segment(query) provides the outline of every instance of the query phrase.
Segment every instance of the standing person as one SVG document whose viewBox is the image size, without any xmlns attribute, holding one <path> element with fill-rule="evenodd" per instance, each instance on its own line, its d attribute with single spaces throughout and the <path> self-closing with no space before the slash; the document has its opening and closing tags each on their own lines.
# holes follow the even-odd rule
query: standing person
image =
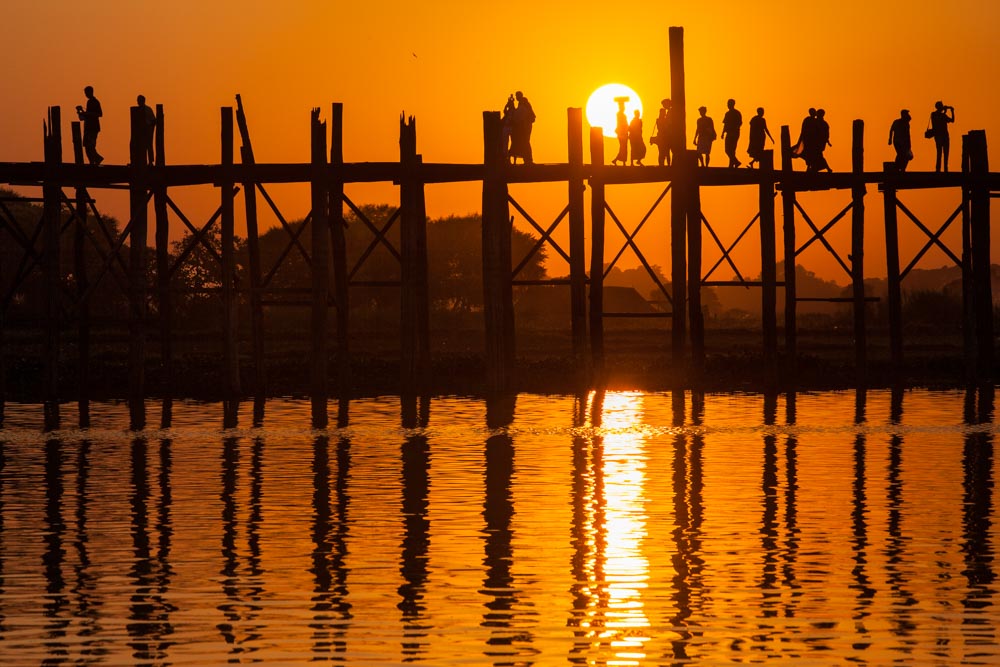
<svg viewBox="0 0 1000 667">
<path fill-rule="evenodd" d="M 816 111 L 816 143 L 813 151 L 814 157 L 814 161 L 813 170 L 818 171 L 825 170 L 832 173 L 832 169 L 825 158 L 824 153 L 826 147 L 833 144 L 829 141 L 830 133 L 829 125 L 825 120 L 825 110 L 821 108 Z"/>
<path fill-rule="evenodd" d="M 512 151 L 513 121 L 516 108 L 514 100 L 514 95 L 510 94 L 503 110 L 502 118 L 501 141 L 501 150 L 506 160 L 510 162 L 512 158 Z"/>
<path fill-rule="evenodd" d="M 894 147 L 896 152 L 895 164 L 898 171 L 905 171 L 908 163 L 913 157 L 911 146 L 910 122 L 911 118 L 909 110 L 903 109 L 900 113 L 900 117 L 891 124 L 888 143 Z"/>
<path fill-rule="evenodd" d="M 616 114 L 616 136 L 619 143 L 619 149 L 617 155 L 612 161 L 612 165 L 617 164 L 620 160 L 623 165 L 627 163 L 628 145 L 629 122 L 625 113 L 625 104 L 629 98 L 627 97 L 617 97 L 613 99 L 618 105 L 618 110 Z"/>
<path fill-rule="evenodd" d="M 146 98 L 141 94 L 137 96 L 137 105 L 140 110 L 142 120 L 141 135 L 141 144 L 146 155 L 147 164 L 151 165 L 154 164 L 154 139 L 156 123 L 156 119 L 155 114 L 151 108 L 146 105 Z"/>
<path fill-rule="evenodd" d="M 943 171 L 948 173 L 948 162 L 950 143 L 948 124 L 955 122 L 955 107 L 943 105 L 943 101 L 936 101 L 935 106 L 935 111 L 931 112 L 929 122 L 930 126 L 929 130 L 935 142 L 936 148 L 936 172 L 941 172 L 943 159 Z"/>
<path fill-rule="evenodd" d="M 812 171 L 812 161 L 816 140 L 817 133 L 816 112 L 816 108 L 809 108 L 807 117 L 803 119 L 798 140 L 792 148 L 792 156 L 795 158 L 802 158 L 806 163 L 807 171 Z"/>
<path fill-rule="evenodd" d="M 764 152 L 765 136 L 774 143 L 773 137 L 770 135 L 764 115 L 765 111 L 763 107 L 758 107 L 756 111 L 756 115 L 749 120 L 749 142 L 747 153 L 752 158 L 747 168 L 753 168 L 754 164 L 761 159 Z"/>
<path fill-rule="evenodd" d="M 670 166 L 673 156 L 678 152 L 685 149 L 683 145 L 678 146 L 675 134 L 675 117 L 672 107 L 672 101 L 668 98 L 661 100 L 661 107 L 665 114 L 662 131 L 658 128 L 657 134 L 661 137 L 661 150 L 665 151 L 665 161 L 667 166 Z"/>
<path fill-rule="evenodd" d="M 704 105 L 698 108 L 700 116 L 696 122 L 696 130 L 694 140 L 694 144 L 697 150 L 700 166 L 708 167 L 710 162 L 710 154 L 713 141 L 717 138 L 713 120 L 706 115 L 707 109 Z"/>
<path fill-rule="evenodd" d="M 725 152 L 729 158 L 729 168 L 738 168 L 742 163 L 737 159 L 736 154 L 737 145 L 741 130 L 740 129 L 743 123 L 741 114 L 735 107 L 735 100 L 730 98 L 727 102 L 727 111 L 724 116 L 723 121 L 722 137 L 724 141 Z"/>
<path fill-rule="evenodd" d="M 669 142 L 667 124 L 667 108 L 661 107 L 658 112 L 658 116 L 655 122 L 655 133 L 650 139 L 650 143 L 657 146 L 658 150 L 658 162 L 659 166 L 670 165 Z"/>
<path fill-rule="evenodd" d="M 533 162 L 530 140 L 532 125 L 536 117 L 531 104 L 521 91 L 517 91 L 514 95 L 518 106 L 514 109 L 511 142 L 511 152 L 512 162 L 516 162 L 516 158 L 520 156 L 525 164 L 532 164 Z"/>
<path fill-rule="evenodd" d="M 83 123 L 83 135 L 82 142 L 90 164 L 99 165 L 103 162 L 104 158 L 98 153 L 96 148 L 97 138 L 101 128 L 100 119 L 103 115 L 100 102 L 94 95 L 93 87 L 88 85 L 83 89 L 87 100 L 86 108 L 79 105 L 75 108 L 79 118 Z"/>
<path fill-rule="evenodd" d="M 643 125 L 639 110 L 636 109 L 632 120 L 629 125 L 628 134 L 632 157 L 631 166 L 643 166 L 642 161 L 646 153 L 646 148 L 643 137 Z"/>
</svg>

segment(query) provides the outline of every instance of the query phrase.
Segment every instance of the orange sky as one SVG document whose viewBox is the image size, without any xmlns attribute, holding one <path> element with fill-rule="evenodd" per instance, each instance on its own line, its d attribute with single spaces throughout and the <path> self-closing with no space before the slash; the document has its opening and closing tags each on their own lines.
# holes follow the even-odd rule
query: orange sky
<svg viewBox="0 0 1000 667">
<path fill-rule="evenodd" d="M 667 27 L 685 26 L 688 117 L 703 103 L 719 124 L 727 97 L 734 97 L 747 119 L 762 104 L 775 138 L 782 123 L 797 127 L 808 106 L 824 106 L 832 131 L 829 159 L 835 171 L 849 168 L 851 120 L 866 120 L 866 167 L 874 170 L 893 155 L 886 143 L 888 127 L 903 106 L 913 110 L 914 170 L 933 165 L 933 146 L 919 133 L 938 98 L 957 108 L 951 165 L 957 167 L 960 135 L 974 128 L 993 132 L 1000 93 L 993 84 L 1000 67 L 1000 50 L 995 49 L 1000 3 L 958 0 L 946 4 L 856 0 L 828 3 L 775 0 L 767 2 L 630 2 L 613 13 L 611 3 L 507 0 L 504 4 L 455 1 L 335 3 L 323 0 L 276 3 L 260 0 L 178 0 L 158 4 L 95 0 L 87 3 L 54 0 L 5 6 L 2 36 L 8 65 L 0 83 L 0 161 L 41 160 L 41 123 L 48 105 L 62 105 L 68 157 L 68 122 L 85 84 L 93 85 L 106 113 L 98 148 L 114 163 L 127 162 L 128 108 L 138 93 L 166 107 L 168 163 L 218 163 L 218 109 L 243 94 L 258 161 L 307 161 L 309 108 L 339 101 L 345 104 L 345 160 L 354 161 L 394 160 L 398 155 L 398 117 L 404 111 L 418 118 L 418 148 L 426 162 L 475 162 L 482 159 L 481 111 L 499 109 L 510 92 L 523 89 L 538 115 L 532 140 L 536 162 L 566 161 L 566 107 L 584 105 L 591 90 L 614 80 L 633 87 L 649 106 L 670 92 Z M 705 195 L 706 214 L 723 236 L 733 237 L 753 215 L 754 192 Z M 435 216 L 479 210 L 478 185 L 428 187 L 428 215 Z M 512 186 L 512 193 L 544 225 L 566 205 L 564 186 Z M 647 188 L 609 189 L 609 202 L 633 227 L 658 192 Z M 358 203 L 392 201 L 398 197 L 392 186 L 357 186 L 347 191 Z M 950 193 L 943 204 L 913 202 L 935 229 L 958 203 L 958 194 Z M 288 217 L 304 216 L 309 199 L 300 190 L 278 188 L 277 196 Z M 177 197 L 193 208 L 192 217 L 207 218 L 218 195 L 207 189 Z M 881 240 L 881 197 L 873 190 L 867 199 L 869 234 Z M 815 203 L 816 221 L 822 223 L 847 203 L 846 194 Z M 648 241 L 653 262 L 668 263 L 654 226 Z M 802 258 L 812 269 L 841 280 L 819 255 Z M 884 258 L 869 250 L 868 273 L 884 273 Z M 104 209 L 120 217 L 127 208 L 108 193 Z M 719 142 L 712 153 L 718 165 L 725 159 Z M 941 266 L 944 255 L 933 255 L 926 266 Z"/>
</svg>

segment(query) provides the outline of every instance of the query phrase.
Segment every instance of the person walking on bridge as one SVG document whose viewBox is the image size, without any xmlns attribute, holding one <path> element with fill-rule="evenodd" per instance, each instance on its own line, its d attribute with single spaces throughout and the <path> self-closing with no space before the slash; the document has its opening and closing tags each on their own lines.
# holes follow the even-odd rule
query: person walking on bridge
<svg viewBox="0 0 1000 667">
<path fill-rule="evenodd" d="M 900 117 L 893 121 L 890 128 L 889 135 L 889 144 L 895 148 L 896 154 L 895 164 L 898 171 L 902 172 L 905 171 L 908 163 L 913 158 L 911 141 L 910 126 L 910 122 L 911 118 L 909 110 L 903 109 L 900 113 Z"/>
<path fill-rule="evenodd" d="M 83 134 L 82 143 L 87 155 L 89 163 L 95 165 L 100 165 L 104 159 L 98 152 L 96 148 L 97 138 L 101 128 L 100 119 L 103 115 L 100 102 L 94 95 L 94 88 L 88 85 L 83 89 L 87 100 L 86 108 L 79 105 L 75 108 L 79 118 L 83 123 Z"/>
</svg>

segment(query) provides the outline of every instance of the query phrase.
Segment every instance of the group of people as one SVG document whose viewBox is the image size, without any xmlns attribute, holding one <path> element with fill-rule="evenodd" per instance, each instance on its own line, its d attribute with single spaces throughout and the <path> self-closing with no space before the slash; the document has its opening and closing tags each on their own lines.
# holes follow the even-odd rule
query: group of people
<svg viewBox="0 0 1000 667">
<path fill-rule="evenodd" d="M 944 105 L 942 101 L 936 101 L 934 110 L 930 115 L 924 137 L 930 139 L 934 139 L 936 150 L 936 161 L 935 172 L 948 171 L 948 161 L 950 149 L 950 141 L 948 125 L 956 120 L 954 106 Z M 908 109 L 901 109 L 900 117 L 893 121 L 890 127 L 888 143 L 893 146 L 896 152 L 895 167 L 900 171 L 905 171 L 908 164 L 913 158 L 910 130 L 911 115 Z"/>
<path fill-rule="evenodd" d="M 510 164 L 516 164 L 517 158 L 521 158 L 523 164 L 533 164 L 530 138 L 532 127 L 536 117 L 530 102 L 520 90 L 511 95 L 510 94 L 503 110 L 502 123 L 502 148 Z"/>
<path fill-rule="evenodd" d="M 825 109 L 808 108 L 808 114 L 802 122 L 798 141 L 792 147 L 792 157 L 804 159 L 807 167 L 807 172 L 824 171 L 833 172 L 824 155 L 826 147 L 831 146 L 829 125 L 825 118 Z"/>
<path fill-rule="evenodd" d="M 616 137 L 619 142 L 619 150 L 612 162 L 613 165 L 620 162 L 624 165 L 628 160 L 629 151 L 631 148 L 631 166 L 643 166 L 642 161 L 646 154 L 646 148 L 643 136 L 643 125 L 639 109 L 634 110 L 632 121 L 628 120 L 625 111 L 625 103 L 630 99 L 626 97 L 615 97 L 615 101 L 618 105 L 618 110 L 616 114 Z"/>
<path fill-rule="evenodd" d="M 88 85 L 84 89 L 86 100 L 86 106 L 78 105 L 76 109 L 78 117 L 83 124 L 82 144 L 89 163 L 93 165 L 99 165 L 104 161 L 104 157 L 97 151 L 97 141 L 101 128 L 100 120 L 103 116 L 101 104 L 94 94 L 94 88 Z M 142 122 L 140 128 L 141 133 L 139 150 L 143 153 L 148 164 L 153 164 L 154 158 L 154 139 L 156 123 L 156 117 L 153 111 L 146 103 L 146 98 L 140 94 L 137 98 L 137 104 Z"/>
</svg>

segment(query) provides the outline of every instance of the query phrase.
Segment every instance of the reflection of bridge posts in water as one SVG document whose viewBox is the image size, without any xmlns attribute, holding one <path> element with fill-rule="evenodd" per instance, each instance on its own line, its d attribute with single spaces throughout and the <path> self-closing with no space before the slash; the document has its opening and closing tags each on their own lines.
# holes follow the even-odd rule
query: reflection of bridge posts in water
<svg viewBox="0 0 1000 667">
<path fill-rule="evenodd" d="M 497 112 L 483 112 L 484 157 L 483 164 L 428 164 L 417 151 L 415 121 L 401 116 L 399 162 L 343 162 L 343 105 L 333 103 L 327 123 L 314 110 L 310 127 L 310 162 L 295 164 L 259 164 L 254 154 L 241 98 L 234 109 L 222 107 L 219 165 L 167 165 L 164 156 L 165 112 L 157 105 L 156 162 L 149 166 L 140 136 L 145 131 L 139 108 L 133 108 L 130 165 L 84 165 L 80 124 L 73 122 L 74 164 L 62 163 L 60 107 L 50 107 L 44 134 L 44 163 L 0 163 L 0 183 L 42 187 L 42 215 L 34 229 L 25 229 L 0 199 L 0 241 L 22 253 L 17 266 L 8 266 L 0 299 L 0 418 L 4 398 L 3 355 L 12 325 L 40 332 L 42 372 L 37 383 L 49 429 L 59 426 L 59 403 L 66 398 L 66 343 L 75 342 L 76 390 L 81 426 L 89 424 L 94 328 L 104 325 L 92 310 L 97 288 L 113 281 L 128 304 L 127 390 L 133 428 L 146 425 L 145 400 L 150 392 L 147 336 L 155 323 L 158 333 L 155 393 L 164 396 L 162 426 L 171 424 L 171 401 L 177 394 L 175 308 L 181 290 L 171 281 L 197 250 L 211 256 L 219 283 L 196 291 L 217 294 L 221 305 L 217 397 L 225 401 L 224 426 L 235 426 L 239 401 L 246 393 L 254 397 L 254 421 L 260 423 L 267 395 L 265 323 L 277 308 L 309 309 L 308 386 L 315 426 L 326 426 L 330 378 L 339 403 L 338 424 L 345 424 L 352 384 L 350 368 L 350 292 L 356 289 L 400 289 L 400 394 L 410 397 L 426 393 L 430 385 L 430 337 L 424 185 L 482 181 L 485 394 L 516 392 L 513 287 L 542 284 L 569 286 L 572 350 L 581 386 L 599 384 L 605 376 L 604 319 L 658 316 L 671 321 L 672 383 L 697 384 L 704 362 L 705 336 L 700 290 L 712 287 L 760 288 L 762 317 L 761 384 L 793 383 L 797 355 L 796 304 L 804 301 L 841 301 L 853 304 L 857 382 L 866 382 L 867 351 L 864 284 L 864 199 L 867 183 L 878 184 L 884 199 L 891 363 L 898 375 L 904 373 L 901 282 L 929 249 L 938 248 L 963 269 L 966 372 L 973 380 L 992 378 L 993 350 L 989 215 L 991 192 L 1000 191 L 1000 175 L 989 172 L 984 131 L 964 135 L 962 171 L 953 173 L 864 172 L 862 121 L 853 122 L 852 170 L 845 173 L 802 173 L 793 171 L 788 128 L 781 127 L 781 170 L 773 170 L 773 153 L 765 152 L 760 169 L 696 168 L 691 150 L 679 151 L 672 166 L 616 167 L 603 165 L 603 137 L 591 130 L 591 164 L 584 164 L 582 110 L 568 109 L 568 161 L 561 164 L 507 165 L 500 147 L 501 123 Z M 603 280 L 625 251 L 632 251 L 659 289 L 671 312 L 630 313 L 605 310 Z M 756 186 L 759 209 L 733 242 L 724 242 L 701 210 L 702 188 Z M 829 299 L 797 293 L 794 258 L 818 241 L 851 278 L 851 296 Z M 671 282 L 663 285 L 636 236 L 670 192 Z M 899 201 L 901 191 L 960 187 L 962 204 L 938 230 L 931 229 Z M 538 224 L 512 195 L 510 185 L 566 182 L 568 205 L 548 227 Z M 400 185 L 400 207 L 382 227 L 374 225 L 344 191 L 345 184 L 387 182 Z M 616 214 L 607 196 L 610 190 L 639 183 L 663 183 L 666 189 L 632 230 Z M 204 225 L 193 224 L 170 196 L 171 189 L 197 185 L 219 187 L 220 206 Z M 301 227 L 290 226 L 265 187 L 275 183 L 310 184 L 311 210 Z M 676 145 L 685 146 L 683 30 L 669 28 L 670 91 L 678 117 Z M 112 234 L 89 192 L 100 189 L 128 190 L 130 219 L 120 234 Z M 851 203 L 825 225 L 815 224 L 800 201 L 807 192 L 851 190 Z M 568 280 L 521 280 L 517 274 L 546 243 L 569 264 Z M 287 235 L 287 245 L 272 267 L 262 265 L 258 193 Z M 732 252 L 757 223 L 760 237 L 761 280 L 748 279 L 735 263 Z M 898 210 L 911 220 L 928 241 L 907 266 L 900 268 Z M 372 252 L 382 247 L 399 262 L 400 276 L 363 281 L 355 276 Z M 237 276 L 234 197 L 244 190 L 249 275 Z M 309 287 L 277 287 L 272 279 L 291 253 L 301 255 L 309 268 Z M 512 207 L 540 236 L 527 258 L 511 258 Z M 359 257 L 348 257 L 344 232 L 346 206 L 372 234 L 371 243 Z M 850 211 L 852 250 L 844 261 L 826 235 Z M 784 280 L 778 281 L 774 201 L 776 189 L 782 195 Z M 779 364 L 776 289 L 784 287 L 785 364 Z M 591 186 L 591 260 L 589 277 L 586 270 L 584 181 Z M 953 253 L 940 237 L 959 216 L 963 227 L 963 252 Z M 606 265 L 606 222 L 624 237 L 624 244 Z M 40 316 L 11 318 L 11 304 L 34 297 Z M 170 226 L 192 234 L 176 259 L 170 256 Z M 240 310 L 249 311 L 249 352 L 241 355 Z M 570 228 L 568 253 L 552 237 L 564 218 Z M 153 201 L 154 248 L 147 249 L 148 206 Z M 724 264 L 734 271 L 735 280 L 713 280 L 713 272 Z M 808 225 L 809 240 L 797 244 L 796 224 Z M 65 243 L 72 243 L 73 264 L 60 262 Z M 397 220 L 401 234 L 398 249 L 388 236 Z M 720 257 L 706 272 L 700 264 L 709 252 Z M 241 138 L 240 164 L 234 164 L 236 130 Z M 70 324 L 76 324 L 76 341 L 63 340 Z M 221 230 L 219 247 L 210 237 Z M 412 397 L 403 409 L 412 415 Z M 62 188 L 75 189 L 71 200 Z"/>
</svg>

